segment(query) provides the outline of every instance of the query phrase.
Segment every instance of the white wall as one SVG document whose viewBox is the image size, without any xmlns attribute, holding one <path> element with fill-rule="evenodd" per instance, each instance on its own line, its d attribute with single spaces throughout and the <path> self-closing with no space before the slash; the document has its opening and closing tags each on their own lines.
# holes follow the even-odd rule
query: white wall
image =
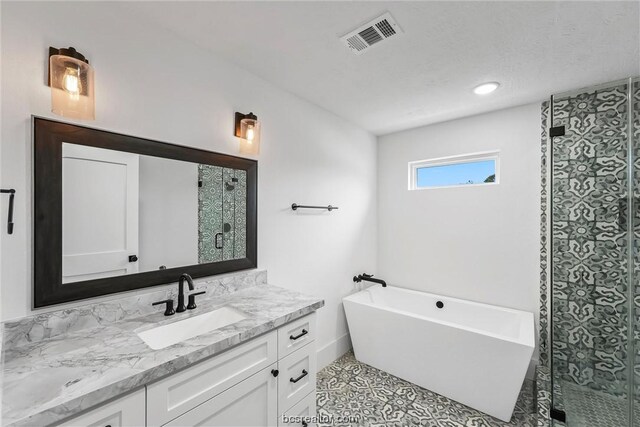
<svg viewBox="0 0 640 427">
<path fill-rule="evenodd" d="M 198 264 L 198 165 L 194 163 L 141 155 L 139 166 L 139 271 L 159 270 L 159 266 L 164 265 L 168 268 Z"/>
<path fill-rule="evenodd" d="M 378 274 L 394 285 L 534 312 L 538 314 L 539 279 L 540 211 L 540 105 L 534 104 L 489 113 L 379 137 L 378 152 Z M 496 185 L 408 191 L 408 162 L 412 161 L 488 151 L 500 150 L 500 183 Z"/>
<path fill-rule="evenodd" d="M 0 237 L 0 320 L 3 320 L 2 297 L 2 237 Z M 0 200 L 0 218 L 9 204 L 5 204 L 3 200 Z M 2 344 L 4 340 L 3 333 L 3 328 L 0 328 L 0 352 L 2 352 Z M 0 167 L 2 164 L 2 134 L 0 130 Z M 1 54 L 0 57 L 0 83 L 2 80 L 2 67 L 1 65 L 3 61 Z M 0 129 L 2 129 L 3 118 L 1 112 L 1 98 L 0 100 Z M 0 171 L 0 188 L 4 188 L 4 180 Z M 2 387 L 0 387 L 0 402 L 3 402 Z M 0 4 L 0 26 L 2 22 L 2 7 Z M 0 47 L 2 44 L 2 33 L 0 30 Z M 1 86 L 0 88 L 0 98 L 2 95 Z M 0 404 L 0 412 L 2 409 L 2 404 Z M 2 361 L 0 361 L 0 367 L 2 367 Z"/>
<path fill-rule="evenodd" d="M 117 2 L 2 2 L 2 105 L 1 177 L 3 185 L 15 187 L 18 191 L 15 236 L 2 235 L 2 315 L 4 320 L 31 314 L 31 151 L 30 114 L 51 117 L 49 88 L 45 85 L 48 46 L 74 46 L 89 58 L 96 71 L 97 121 L 84 124 L 123 133 L 232 154 L 238 154 L 238 142 L 232 134 L 234 111 L 255 112 L 262 121 L 262 152 L 259 158 L 259 196 L 258 241 L 259 267 L 268 269 L 270 283 L 323 297 L 327 305 L 319 312 L 319 348 L 327 346 L 347 334 L 346 324 L 340 301 L 352 288 L 351 277 L 358 271 L 372 271 L 376 264 L 376 138 L 369 133 L 226 62 L 221 60 L 165 31 L 118 12 Z M 293 213 L 289 207 L 292 202 L 337 205 L 341 209 L 330 213 Z"/>
</svg>

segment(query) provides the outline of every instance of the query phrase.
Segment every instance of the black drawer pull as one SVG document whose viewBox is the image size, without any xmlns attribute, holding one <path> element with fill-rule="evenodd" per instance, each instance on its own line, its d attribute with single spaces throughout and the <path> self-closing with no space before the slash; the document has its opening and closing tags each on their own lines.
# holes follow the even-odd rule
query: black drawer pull
<svg viewBox="0 0 640 427">
<path fill-rule="evenodd" d="M 291 335 L 290 338 L 292 340 L 296 340 L 309 333 L 308 332 L 306 329 L 303 329 L 300 334 L 296 335 L 297 336 Z"/>
<path fill-rule="evenodd" d="M 308 375 L 308 373 L 307 371 L 303 369 L 302 373 L 298 378 L 294 379 L 295 378 L 290 378 L 290 382 L 295 383 L 296 383 L 302 379 L 306 376 Z"/>
</svg>

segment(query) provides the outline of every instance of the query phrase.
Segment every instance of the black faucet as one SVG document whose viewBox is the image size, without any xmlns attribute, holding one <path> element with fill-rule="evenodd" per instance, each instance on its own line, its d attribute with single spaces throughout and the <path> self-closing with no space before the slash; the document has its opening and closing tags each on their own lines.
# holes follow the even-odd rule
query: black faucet
<svg viewBox="0 0 640 427">
<path fill-rule="evenodd" d="M 373 278 L 373 275 L 369 275 L 369 274 L 364 273 L 353 277 L 353 281 L 356 283 L 360 283 L 362 280 L 380 284 L 383 286 L 381 287 L 387 287 L 387 285 L 385 281 L 381 279 L 377 279 Z"/>
<path fill-rule="evenodd" d="M 178 305 L 175 312 L 183 312 L 187 310 L 184 300 L 184 283 L 186 279 L 186 281 L 190 290 L 194 290 L 194 286 L 192 278 L 189 274 L 184 273 L 180 277 L 179 282 L 179 286 Z"/>
</svg>

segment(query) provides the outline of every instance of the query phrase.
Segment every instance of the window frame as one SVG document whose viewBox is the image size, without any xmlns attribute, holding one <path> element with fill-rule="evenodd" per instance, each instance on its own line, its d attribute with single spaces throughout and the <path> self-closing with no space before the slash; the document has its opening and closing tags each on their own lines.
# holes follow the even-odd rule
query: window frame
<svg viewBox="0 0 640 427">
<path fill-rule="evenodd" d="M 458 155 L 429 159 L 408 162 L 408 191 L 468 187 L 475 187 L 496 185 L 500 183 L 500 150 L 489 151 Z M 479 162 L 493 160 L 495 165 L 495 181 L 487 183 L 485 182 L 469 184 L 460 184 L 422 187 L 417 186 L 418 169 L 428 167 L 443 166 Z"/>
</svg>

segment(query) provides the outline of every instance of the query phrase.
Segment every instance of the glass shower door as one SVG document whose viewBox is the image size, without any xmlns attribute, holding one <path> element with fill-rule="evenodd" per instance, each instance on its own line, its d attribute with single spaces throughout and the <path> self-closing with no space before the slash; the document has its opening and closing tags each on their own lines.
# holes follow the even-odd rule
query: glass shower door
<svg viewBox="0 0 640 427">
<path fill-rule="evenodd" d="M 629 149 L 627 82 L 554 97 L 551 103 L 551 220 L 552 292 L 551 299 L 552 331 L 551 362 L 553 407 L 557 413 L 566 414 L 566 424 L 572 427 L 621 427 L 629 425 L 629 350 L 629 313 L 632 302 L 630 285 L 635 273 L 630 269 L 633 244 L 633 215 L 628 215 L 633 203 L 633 151 Z"/>
<path fill-rule="evenodd" d="M 198 260 L 199 264 L 214 262 L 227 261 L 246 257 L 247 185 L 247 171 L 204 164 L 198 164 Z"/>
</svg>

